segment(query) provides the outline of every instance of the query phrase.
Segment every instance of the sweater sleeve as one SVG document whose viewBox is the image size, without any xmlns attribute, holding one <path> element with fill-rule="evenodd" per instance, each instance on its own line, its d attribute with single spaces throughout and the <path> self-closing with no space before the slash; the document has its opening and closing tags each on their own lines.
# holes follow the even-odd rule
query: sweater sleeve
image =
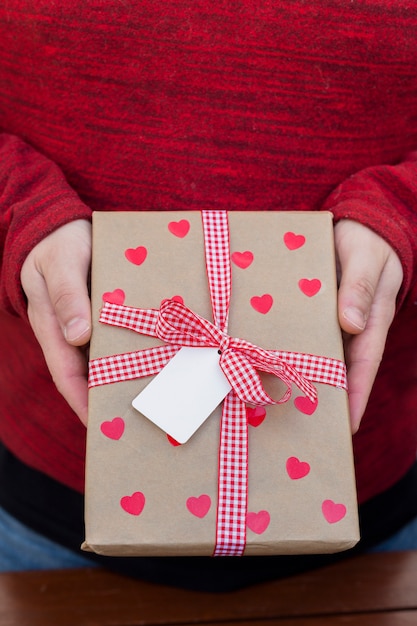
<svg viewBox="0 0 417 626">
<path fill-rule="evenodd" d="M 67 182 L 59 167 L 17 137 L 0 133 L 0 308 L 14 315 L 26 316 L 26 303 L 20 280 L 20 271 L 26 256 L 36 244 L 57 228 L 70 221 L 82 218 L 91 220 L 91 211 L 80 199 Z"/>
<path fill-rule="evenodd" d="M 336 188 L 328 198 L 323 207 L 333 213 L 336 221 L 346 218 L 355 220 L 371 228 L 389 243 L 398 255 L 402 263 L 404 274 L 403 284 L 399 297 L 399 303 L 417 304 L 417 151 L 409 154 L 403 162 L 394 166 L 378 166 L 367 168 L 350 177 Z"/>
</svg>

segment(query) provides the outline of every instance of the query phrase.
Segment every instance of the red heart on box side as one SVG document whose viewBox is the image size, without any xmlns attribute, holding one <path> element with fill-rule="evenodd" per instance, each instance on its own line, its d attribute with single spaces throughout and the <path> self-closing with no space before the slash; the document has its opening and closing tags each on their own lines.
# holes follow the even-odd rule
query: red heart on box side
<svg viewBox="0 0 417 626">
<path fill-rule="evenodd" d="M 246 518 L 246 523 L 249 529 L 258 534 L 262 534 L 266 530 L 269 525 L 270 521 L 270 516 L 268 512 L 264 510 L 257 512 L 248 512 Z"/>
<path fill-rule="evenodd" d="M 294 250 L 299 248 L 303 246 L 305 242 L 305 236 L 300 234 L 296 234 L 292 232 L 288 232 L 284 234 L 284 242 L 286 246 L 289 250 Z"/>
<path fill-rule="evenodd" d="M 313 279 L 309 280 L 309 279 L 304 278 L 300 279 L 298 284 L 300 289 L 306 296 L 311 297 L 315 295 L 320 291 L 321 287 L 321 281 L 318 279 Z"/>
<path fill-rule="evenodd" d="M 294 403 L 295 407 L 301 412 L 307 415 L 312 415 L 317 408 L 318 404 L 318 399 L 314 402 L 307 397 L 303 396 L 299 396 L 295 398 Z"/>
<path fill-rule="evenodd" d="M 190 228 L 190 224 L 188 220 L 183 219 L 177 222 L 173 221 L 168 224 L 168 228 L 171 233 L 176 236 L 181 238 L 185 237 L 188 233 Z"/>
<path fill-rule="evenodd" d="M 269 294 L 265 294 L 261 296 L 254 296 L 250 299 L 250 303 L 253 308 L 258 312 L 263 314 L 267 314 L 271 308 L 273 304 L 273 297 Z"/>
<path fill-rule="evenodd" d="M 125 256 L 128 261 L 136 265 L 141 265 L 145 260 L 147 256 L 147 250 L 145 246 L 140 246 L 134 249 L 130 248 L 125 250 Z"/>
<path fill-rule="evenodd" d="M 174 439 L 174 438 L 167 434 L 167 438 L 170 444 L 175 447 L 181 445 L 181 443 L 180 443 Z"/>
<path fill-rule="evenodd" d="M 237 251 L 232 253 L 231 258 L 234 263 L 240 268 L 245 269 L 250 266 L 253 261 L 254 257 L 253 253 L 250 251 L 239 252 Z"/>
<path fill-rule="evenodd" d="M 194 515 L 197 517 L 202 518 L 207 514 L 211 506 L 211 498 L 207 494 L 203 494 L 198 497 L 189 497 L 186 502 L 187 509 Z"/>
<path fill-rule="evenodd" d="M 266 411 L 264 407 L 253 407 L 255 408 L 246 407 L 246 413 L 247 419 L 249 424 L 254 427 L 258 427 L 264 420 L 266 416 Z"/>
<path fill-rule="evenodd" d="M 182 304 L 184 304 L 184 300 L 183 300 L 182 296 L 178 295 L 174 295 L 171 299 L 174 301 L 178 302 Z"/>
<path fill-rule="evenodd" d="M 143 510 L 145 503 L 145 495 L 141 492 L 136 492 L 129 496 L 125 496 L 121 498 L 120 503 L 121 507 L 128 513 L 136 516 L 140 515 Z"/>
<path fill-rule="evenodd" d="M 125 428 L 125 424 L 124 420 L 120 417 L 116 417 L 111 420 L 103 422 L 100 427 L 102 433 L 107 437 L 114 440 L 119 440 L 123 434 Z"/>
<path fill-rule="evenodd" d="M 102 298 L 103 301 L 114 304 L 123 304 L 125 300 L 125 292 L 121 289 L 116 289 L 111 292 L 107 292 L 103 293 Z"/>
<path fill-rule="evenodd" d="M 328 523 L 332 524 L 338 522 L 345 517 L 347 511 L 345 505 L 340 503 L 336 503 L 332 500 L 325 500 L 322 504 L 322 511 L 323 515 Z"/>
<path fill-rule="evenodd" d="M 301 479 L 310 473 L 310 467 L 309 463 L 301 461 L 296 457 L 288 457 L 286 464 L 286 469 L 289 477 L 293 480 Z"/>
</svg>

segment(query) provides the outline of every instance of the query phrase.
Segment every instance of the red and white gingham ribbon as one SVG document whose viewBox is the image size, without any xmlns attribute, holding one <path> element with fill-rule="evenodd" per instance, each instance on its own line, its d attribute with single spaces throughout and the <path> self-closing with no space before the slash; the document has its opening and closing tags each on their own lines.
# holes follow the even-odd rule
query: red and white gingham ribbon
<svg viewBox="0 0 417 626">
<path fill-rule="evenodd" d="M 206 261 L 213 313 L 214 324 L 198 315 L 179 302 L 172 300 L 163 300 L 160 309 L 140 309 L 108 303 L 104 304 L 100 317 L 101 322 L 130 329 L 136 332 L 160 338 L 165 345 L 139 351 L 95 359 L 89 363 L 89 387 L 133 379 L 158 373 L 182 346 L 217 347 L 221 353 L 220 365 L 232 388 L 224 402 L 220 437 L 218 497 L 215 556 L 239 556 L 243 554 L 246 542 L 247 484 L 248 468 L 248 439 L 246 403 L 261 406 L 286 402 L 290 397 L 292 383 L 296 384 L 311 401 L 317 400 L 317 391 L 310 381 L 324 383 L 347 389 L 346 368 L 343 362 L 325 357 L 305 354 L 263 349 L 242 339 L 231 337 L 226 333 L 231 289 L 231 275 L 227 211 L 202 211 L 205 242 Z M 285 382 L 287 389 L 278 401 L 270 397 L 263 388 L 257 370 L 273 374 Z"/>
</svg>

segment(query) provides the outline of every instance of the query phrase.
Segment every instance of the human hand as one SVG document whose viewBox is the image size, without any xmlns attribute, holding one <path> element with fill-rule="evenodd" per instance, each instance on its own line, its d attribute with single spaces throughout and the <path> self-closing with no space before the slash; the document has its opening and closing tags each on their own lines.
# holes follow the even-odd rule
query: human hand
<svg viewBox="0 0 417 626">
<path fill-rule="evenodd" d="M 335 225 L 335 240 L 340 280 L 338 296 L 338 308 L 339 322 L 344 333 L 346 358 L 348 373 L 349 401 L 352 432 L 355 433 L 359 427 L 383 353 L 387 334 L 395 313 L 397 295 L 402 284 L 403 272 L 399 258 L 389 244 L 373 231 L 357 222 L 350 220 L 342 220 Z"/>
<path fill-rule="evenodd" d="M 76 220 L 57 229 L 34 247 L 25 260 L 21 273 L 21 282 L 28 301 L 28 316 L 35 335 L 42 349 L 48 367 L 57 388 L 85 425 L 87 421 L 87 360 L 86 347 L 90 339 L 91 331 L 91 321 L 90 304 L 87 283 L 91 259 L 91 224 L 85 220 Z"/>
</svg>

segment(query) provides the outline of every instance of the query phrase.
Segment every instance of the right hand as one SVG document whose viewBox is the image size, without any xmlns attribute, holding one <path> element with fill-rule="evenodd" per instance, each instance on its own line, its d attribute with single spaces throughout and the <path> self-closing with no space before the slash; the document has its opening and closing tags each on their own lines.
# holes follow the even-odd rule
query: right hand
<svg viewBox="0 0 417 626">
<path fill-rule="evenodd" d="M 358 430 L 383 354 L 388 331 L 395 313 L 397 296 L 403 280 L 403 272 L 400 260 L 391 246 L 376 233 L 363 225 L 351 220 L 345 219 L 338 222 L 335 227 L 335 239 L 341 276 L 338 298 L 339 321 L 342 329 L 345 333 L 345 352 L 348 371 L 349 401 L 352 430 L 353 434 Z"/>
<path fill-rule="evenodd" d="M 35 335 L 42 349 L 49 370 L 57 388 L 84 424 L 87 424 L 87 347 L 91 334 L 91 320 L 90 303 L 87 283 L 89 274 L 91 259 L 91 224 L 85 220 L 77 220 L 60 227 L 35 246 L 26 258 L 21 271 L 21 282 L 28 301 L 28 317 Z"/>
</svg>

